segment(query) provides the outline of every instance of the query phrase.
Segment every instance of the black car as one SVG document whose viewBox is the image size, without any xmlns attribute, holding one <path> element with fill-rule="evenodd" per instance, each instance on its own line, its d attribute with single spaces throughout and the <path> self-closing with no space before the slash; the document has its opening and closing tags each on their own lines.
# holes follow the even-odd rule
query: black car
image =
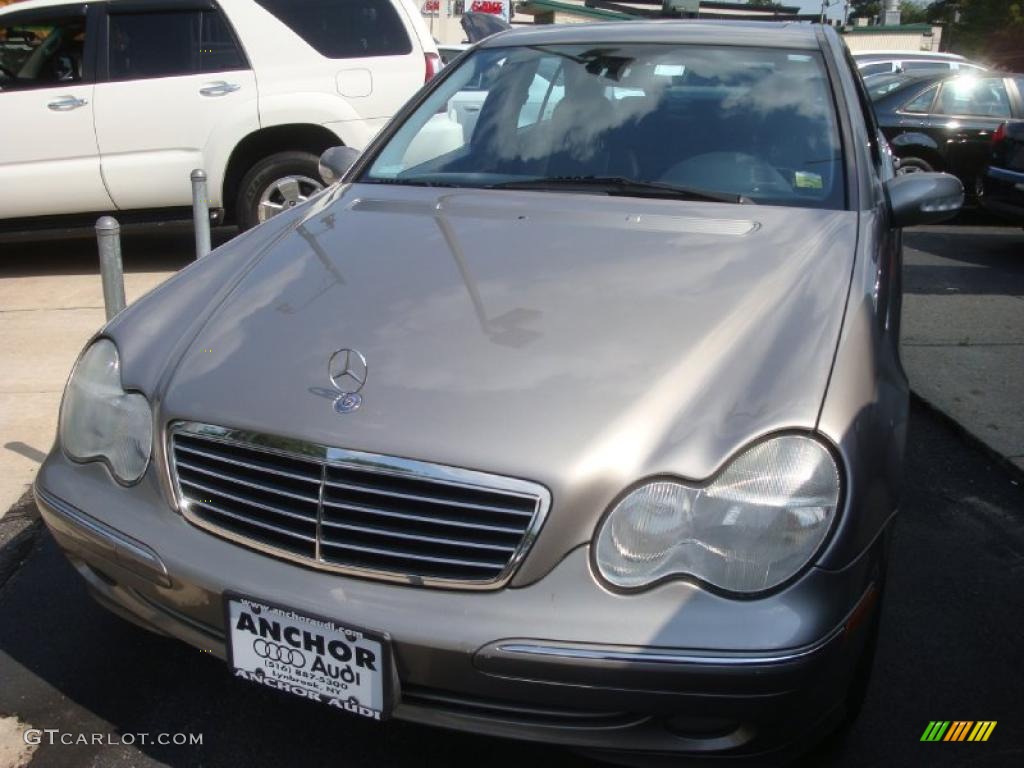
<svg viewBox="0 0 1024 768">
<path fill-rule="evenodd" d="M 982 176 L 982 184 L 980 202 L 986 209 L 1024 225 L 1024 122 L 1003 123 L 994 134 L 990 162 Z"/>
<path fill-rule="evenodd" d="M 897 173 L 901 174 L 922 171 L 947 171 L 958 176 L 968 191 L 977 194 L 980 190 L 982 172 L 989 159 L 993 134 L 1002 123 L 1024 120 L 1024 75 L 996 74 L 989 73 L 982 76 L 964 75 L 949 77 L 934 76 L 924 77 L 883 94 L 874 101 L 878 121 L 899 162 Z"/>
</svg>

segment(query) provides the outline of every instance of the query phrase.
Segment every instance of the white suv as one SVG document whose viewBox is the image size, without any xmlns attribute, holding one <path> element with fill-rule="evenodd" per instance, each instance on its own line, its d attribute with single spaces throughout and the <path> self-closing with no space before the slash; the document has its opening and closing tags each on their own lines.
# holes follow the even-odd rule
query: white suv
<svg viewBox="0 0 1024 768">
<path fill-rule="evenodd" d="M 190 171 L 201 166 L 209 175 L 210 208 L 246 229 L 307 197 L 322 186 L 317 173 L 318 155 L 337 143 L 360 149 L 440 66 L 436 46 L 412 0 L 104 0 L 29 0 L 0 9 L 0 221 L 0 225 L 22 224 L 31 217 L 120 211 L 125 218 L 182 213 L 191 204 Z"/>
</svg>

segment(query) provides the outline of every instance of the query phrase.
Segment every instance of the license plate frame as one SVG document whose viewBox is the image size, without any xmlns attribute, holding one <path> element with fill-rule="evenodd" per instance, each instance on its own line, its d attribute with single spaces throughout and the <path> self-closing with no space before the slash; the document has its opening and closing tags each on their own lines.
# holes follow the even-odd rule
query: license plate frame
<svg viewBox="0 0 1024 768">
<path fill-rule="evenodd" d="M 309 700 L 369 719 L 383 721 L 390 717 L 397 695 L 390 635 L 386 633 L 362 628 L 332 618 L 241 593 L 229 591 L 221 596 L 225 623 L 225 644 L 228 668 L 233 677 L 253 682 L 295 697 Z M 370 675 L 369 692 L 364 692 L 361 684 L 356 691 L 345 688 L 333 692 L 329 690 L 335 685 L 349 686 L 344 676 L 346 667 L 354 679 L 362 680 L 362 675 Z M 298 679 L 300 672 L 312 673 L 318 658 L 327 670 L 339 670 L 339 678 L 317 672 L 319 682 Z M 232 611 L 232 605 L 249 608 L 249 622 L 257 632 L 235 626 L 242 619 Z M 252 669 L 258 640 L 268 643 L 260 672 Z M 246 639 L 242 632 L 257 635 L 252 641 L 254 648 L 236 652 L 236 637 Z M 319 653 L 315 639 L 313 649 L 308 648 L 303 630 L 322 637 L 325 653 Z M 293 652 L 288 663 L 270 658 L 277 650 Z M 348 648 L 349 661 L 343 661 L 328 650 L 341 647 Z M 298 630 L 299 646 L 293 645 L 294 633 L 284 637 L 288 626 Z M 366 670 L 366 662 L 375 662 L 379 669 Z M 379 701 L 374 701 L 375 684 L 379 686 Z M 275 621 L 279 628 L 277 638 L 271 631 Z M 302 667 L 296 667 L 299 655 L 305 662 Z M 331 641 L 339 641 L 341 646 L 334 646 Z M 272 642 L 276 650 L 269 649 Z M 328 678 L 337 682 L 327 683 Z"/>
</svg>

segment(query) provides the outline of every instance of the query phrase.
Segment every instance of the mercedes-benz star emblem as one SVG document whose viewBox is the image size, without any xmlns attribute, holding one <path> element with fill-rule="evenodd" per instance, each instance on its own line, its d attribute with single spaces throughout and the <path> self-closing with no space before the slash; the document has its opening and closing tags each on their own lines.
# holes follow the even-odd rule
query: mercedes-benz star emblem
<svg viewBox="0 0 1024 768">
<path fill-rule="evenodd" d="M 334 402 L 334 409 L 339 413 L 349 413 L 359 408 L 362 402 L 362 397 L 359 393 L 366 382 L 368 371 L 366 359 L 358 350 L 343 348 L 335 351 L 328 360 L 328 375 L 332 387 L 340 393 Z"/>
</svg>

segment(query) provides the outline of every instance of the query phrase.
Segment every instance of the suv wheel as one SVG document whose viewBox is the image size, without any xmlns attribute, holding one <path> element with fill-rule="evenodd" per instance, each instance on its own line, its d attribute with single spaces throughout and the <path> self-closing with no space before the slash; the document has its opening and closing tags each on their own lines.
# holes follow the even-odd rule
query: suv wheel
<svg viewBox="0 0 1024 768">
<path fill-rule="evenodd" d="M 243 230 L 253 227 L 288 209 L 300 204 L 325 186 L 319 177 L 317 156 L 308 152 L 288 151 L 272 155 L 261 160 L 251 167 L 242 180 L 236 206 L 238 225 Z"/>
</svg>

